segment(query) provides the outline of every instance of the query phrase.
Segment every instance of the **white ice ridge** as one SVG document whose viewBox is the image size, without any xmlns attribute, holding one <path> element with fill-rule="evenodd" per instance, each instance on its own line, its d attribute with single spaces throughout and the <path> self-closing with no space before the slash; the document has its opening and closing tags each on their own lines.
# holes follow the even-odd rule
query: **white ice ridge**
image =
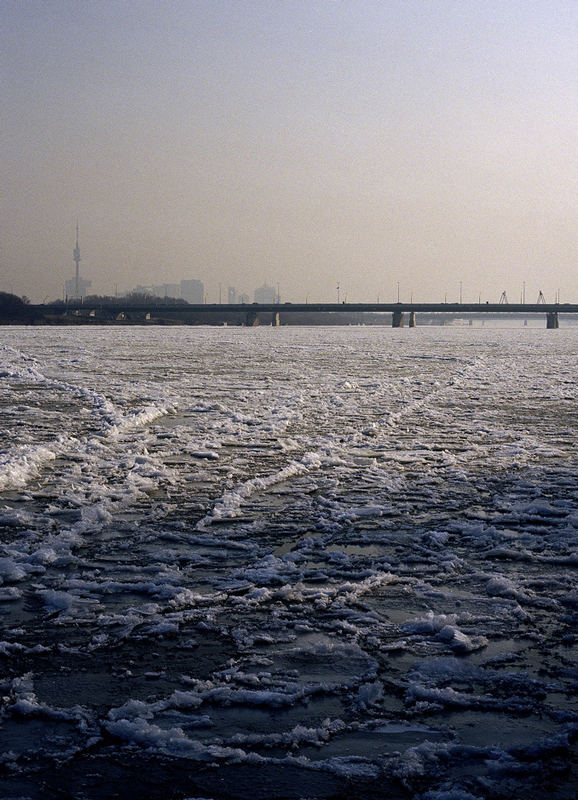
<svg viewBox="0 0 578 800">
<path fill-rule="evenodd" d="M 25 486 L 31 478 L 35 477 L 46 463 L 56 458 L 63 452 L 68 441 L 67 437 L 60 435 L 49 446 L 41 445 L 22 445 L 10 452 L 0 454 L 0 491 L 19 489 Z"/>
<path fill-rule="evenodd" d="M 149 405 L 144 408 L 131 410 L 125 413 L 119 409 L 106 397 L 91 389 L 47 377 L 30 364 L 34 360 L 7 345 L 0 346 L 0 377 L 13 382 L 35 384 L 62 392 L 68 396 L 74 396 L 91 404 L 104 423 L 101 435 L 108 438 L 114 438 L 123 432 L 149 424 L 158 418 L 174 412 L 174 405 Z M 0 491 L 23 488 L 32 478 L 37 476 L 44 464 L 68 453 L 72 447 L 78 449 L 79 439 L 60 434 L 53 441 L 40 445 L 21 445 L 11 451 L 0 454 Z"/>
<path fill-rule="evenodd" d="M 196 525 L 197 530 L 203 530 L 214 521 L 225 519 L 232 519 L 239 516 L 242 504 L 253 495 L 292 478 L 300 476 L 325 466 L 336 466 L 345 463 L 338 456 L 333 442 L 326 441 L 326 452 L 321 449 L 305 453 L 299 461 L 292 461 L 284 468 L 270 475 L 250 479 L 225 492 L 221 497 L 216 499 L 211 510 Z M 476 373 L 484 363 L 483 358 L 478 357 L 462 366 L 460 374 L 451 376 L 444 384 L 440 384 L 424 398 L 410 402 L 399 413 L 388 412 L 381 420 L 390 428 L 394 428 L 407 416 L 430 404 L 435 397 L 448 391 L 468 373 Z M 359 387 L 346 381 L 342 385 L 352 389 Z"/>
<path fill-rule="evenodd" d="M 325 466 L 335 466 L 345 463 L 339 457 L 332 442 L 326 441 L 326 452 L 321 449 L 305 453 L 299 461 L 292 461 L 284 468 L 270 475 L 250 479 L 225 492 L 222 496 L 214 501 L 212 509 L 196 525 L 197 530 L 203 530 L 214 521 L 225 519 L 232 519 L 239 516 L 242 504 L 253 495 L 292 478 L 300 476 Z M 390 428 L 394 428 L 408 415 L 413 413 L 432 402 L 433 398 L 448 391 L 466 375 L 471 372 L 475 373 L 484 363 L 482 358 L 478 357 L 461 366 L 460 376 L 453 375 L 445 383 L 438 386 L 424 398 L 410 402 L 399 413 L 388 412 L 381 420 Z M 348 387 L 354 389 L 356 385 L 345 383 Z"/>
<path fill-rule="evenodd" d="M 418 411 L 431 404 L 432 400 L 454 390 L 457 385 L 460 385 L 465 377 L 477 373 L 480 368 L 484 369 L 485 363 L 484 359 L 478 356 L 471 361 L 464 364 L 458 364 L 459 372 L 449 377 L 443 384 L 436 382 L 432 390 L 428 394 L 421 398 L 407 403 L 401 411 L 393 412 L 387 412 L 382 418 L 382 422 L 390 427 L 394 428 L 400 424 L 404 418 Z"/>
<path fill-rule="evenodd" d="M 204 529 L 215 520 L 236 518 L 239 514 L 242 503 L 258 492 L 267 489 L 288 479 L 306 474 L 325 465 L 333 465 L 338 463 L 335 458 L 316 452 L 310 452 L 304 454 L 300 461 L 292 461 L 284 468 L 268 476 L 254 478 L 237 485 L 234 489 L 229 490 L 216 500 L 210 512 L 197 522 L 196 529 Z"/>
<path fill-rule="evenodd" d="M 127 413 L 123 413 L 105 396 L 89 388 L 47 377 L 33 366 L 29 366 L 30 358 L 10 347 L 2 346 L 0 350 L 0 357 L 3 351 L 14 354 L 25 364 L 19 365 L 12 363 L 0 363 L 0 378 L 7 378 L 14 381 L 39 384 L 85 400 L 92 404 L 106 424 L 107 428 L 110 432 L 117 432 L 151 422 L 158 418 L 174 411 L 173 406 L 150 405 L 140 410 L 132 410 Z"/>
</svg>

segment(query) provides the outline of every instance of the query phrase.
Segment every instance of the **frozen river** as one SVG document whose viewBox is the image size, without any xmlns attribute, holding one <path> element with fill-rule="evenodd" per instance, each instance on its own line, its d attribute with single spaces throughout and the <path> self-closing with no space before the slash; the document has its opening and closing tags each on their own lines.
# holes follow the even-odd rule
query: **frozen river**
<svg viewBox="0 0 578 800">
<path fill-rule="evenodd" d="M 0 796 L 4 798 L 208 798 L 215 800 L 415 798 L 438 800 L 574 798 L 577 790 L 578 676 L 578 492 L 577 329 L 323 328 L 12 328 L 0 328 L 0 685 Z"/>
</svg>

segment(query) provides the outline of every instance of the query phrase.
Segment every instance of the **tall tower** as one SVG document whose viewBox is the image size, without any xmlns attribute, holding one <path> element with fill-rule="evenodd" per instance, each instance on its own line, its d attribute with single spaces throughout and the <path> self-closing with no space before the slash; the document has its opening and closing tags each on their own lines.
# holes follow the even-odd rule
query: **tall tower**
<svg viewBox="0 0 578 800">
<path fill-rule="evenodd" d="M 91 285 L 91 281 L 80 276 L 80 262 L 81 260 L 79 242 L 79 227 L 77 221 L 76 226 L 76 240 L 73 252 L 73 259 L 75 266 L 75 272 L 73 277 L 65 281 L 65 286 L 66 296 L 82 302 L 87 295 L 87 291 Z"/>
<path fill-rule="evenodd" d="M 81 259 L 80 254 L 79 244 L 78 237 L 78 220 L 76 226 L 76 241 L 75 246 L 73 252 L 73 259 L 75 263 L 75 278 L 74 293 L 76 297 L 80 296 L 80 291 L 79 281 L 80 277 L 79 268 L 79 264 Z"/>
</svg>

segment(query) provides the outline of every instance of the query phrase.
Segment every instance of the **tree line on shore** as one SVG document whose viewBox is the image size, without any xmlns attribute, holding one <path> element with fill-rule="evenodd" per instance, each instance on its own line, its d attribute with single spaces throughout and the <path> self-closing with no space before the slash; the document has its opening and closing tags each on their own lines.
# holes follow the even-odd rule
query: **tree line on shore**
<svg viewBox="0 0 578 800">
<path fill-rule="evenodd" d="M 147 303 L 175 305 L 188 305 L 187 301 L 181 298 L 161 297 L 145 293 L 133 292 L 121 297 L 102 295 L 88 295 L 82 299 L 82 305 L 97 306 L 118 305 L 119 302 L 128 307 L 146 305 Z M 30 305 L 30 300 L 26 295 L 20 296 L 0 290 L 0 312 L 23 310 L 25 306 Z M 48 304 L 54 306 L 66 306 L 68 302 L 76 302 L 76 299 L 68 298 L 68 300 L 58 299 L 49 301 Z"/>
<path fill-rule="evenodd" d="M 21 322 L 34 324 L 47 321 L 55 314 L 65 313 L 69 302 L 77 303 L 77 299 L 59 300 L 49 301 L 48 305 L 56 309 L 61 308 L 62 312 L 57 310 L 48 315 L 36 306 L 32 305 L 27 295 L 19 296 L 10 292 L 0 291 L 0 322 L 5 323 Z M 120 298 L 115 296 L 97 295 L 92 295 L 84 297 L 81 304 L 88 309 L 111 306 L 116 306 L 120 303 L 127 309 L 148 304 L 161 305 L 172 305 L 187 306 L 188 302 L 180 298 L 173 298 L 152 296 L 148 294 L 134 292 Z"/>
</svg>

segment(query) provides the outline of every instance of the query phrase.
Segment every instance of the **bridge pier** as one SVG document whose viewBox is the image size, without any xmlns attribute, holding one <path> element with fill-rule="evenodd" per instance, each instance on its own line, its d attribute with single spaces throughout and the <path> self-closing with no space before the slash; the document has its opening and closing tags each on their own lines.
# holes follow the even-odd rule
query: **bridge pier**
<svg viewBox="0 0 578 800">
<path fill-rule="evenodd" d="M 416 327 L 416 314 L 415 310 L 410 312 L 409 321 L 409 327 L 412 328 Z"/>
<path fill-rule="evenodd" d="M 251 310 L 246 313 L 245 324 L 248 327 L 256 327 L 260 325 L 258 312 L 254 311 L 255 310 Z"/>
<path fill-rule="evenodd" d="M 400 310 L 395 309 L 393 313 L 392 318 L 392 328 L 399 328 L 404 327 L 404 313 Z"/>
<path fill-rule="evenodd" d="M 279 312 L 273 312 L 271 325 L 274 327 L 279 327 L 280 323 L 280 321 Z"/>
<path fill-rule="evenodd" d="M 547 313 L 546 325 L 547 329 L 559 329 L 559 323 L 558 312 L 553 311 Z"/>
</svg>

